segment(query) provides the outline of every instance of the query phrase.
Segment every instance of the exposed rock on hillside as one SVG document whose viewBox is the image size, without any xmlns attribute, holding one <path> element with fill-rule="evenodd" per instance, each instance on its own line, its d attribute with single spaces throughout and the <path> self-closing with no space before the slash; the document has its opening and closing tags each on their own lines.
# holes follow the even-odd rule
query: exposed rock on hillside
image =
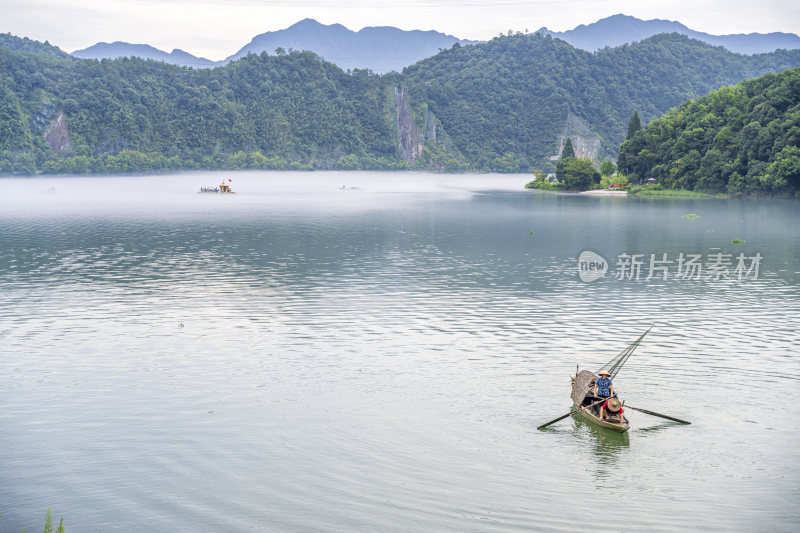
<svg viewBox="0 0 800 533">
<path fill-rule="evenodd" d="M 405 88 L 401 89 L 395 87 L 394 92 L 395 118 L 395 124 L 400 142 L 400 151 L 407 162 L 413 163 L 421 156 L 425 140 L 436 142 L 436 130 L 435 119 L 432 113 L 426 108 L 422 128 L 417 125 L 414 118 Z"/>
<path fill-rule="evenodd" d="M 71 148 L 69 133 L 66 122 L 65 116 L 63 112 L 59 112 L 57 116 L 46 128 L 44 132 L 45 141 L 50 145 L 53 150 L 57 152 Z"/>
<path fill-rule="evenodd" d="M 459 152 L 445 132 L 441 123 L 430 110 L 427 104 L 420 104 L 416 110 L 412 108 L 407 91 L 403 88 L 394 88 L 395 105 L 395 125 L 399 143 L 398 149 L 406 162 L 441 171 L 454 171 L 467 164 L 465 159 Z"/>
<path fill-rule="evenodd" d="M 590 159 L 594 161 L 601 161 L 605 156 L 605 152 L 600 139 L 579 117 L 570 112 L 568 115 L 565 131 L 561 136 L 558 152 L 556 155 L 550 157 L 550 160 L 555 161 L 559 159 L 564 147 L 567 137 L 571 138 L 576 157 Z"/>
</svg>

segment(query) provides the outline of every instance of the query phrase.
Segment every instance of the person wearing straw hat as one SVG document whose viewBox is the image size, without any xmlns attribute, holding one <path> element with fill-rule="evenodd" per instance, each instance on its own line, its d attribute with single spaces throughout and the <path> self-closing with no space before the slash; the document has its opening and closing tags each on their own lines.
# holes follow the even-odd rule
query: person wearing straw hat
<svg viewBox="0 0 800 533">
<path fill-rule="evenodd" d="M 610 378 L 611 373 L 605 370 L 602 370 L 598 373 L 600 377 L 595 381 L 594 392 L 594 396 L 601 399 L 615 396 L 612 382 Z"/>
<path fill-rule="evenodd" d="M 622 424 L 624 423 L 623 414 L 624 410 L 619 400 L 615 398 L 611 398 L 605 402 L 604 402 L 600 410 L 600 421 L 604 420 L 606 417 L 606 410 L 608 410 L 608 420 Z M 612 418 L 616 418 L 616 420 L 612 420 Z"/>
</svg>

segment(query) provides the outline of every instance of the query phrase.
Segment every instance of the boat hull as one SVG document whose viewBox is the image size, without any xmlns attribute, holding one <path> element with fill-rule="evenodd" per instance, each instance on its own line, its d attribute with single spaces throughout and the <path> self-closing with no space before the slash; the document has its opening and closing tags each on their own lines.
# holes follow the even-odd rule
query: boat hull
<svg viewBox="0 0 800 533">
<path fill-rule="evenodd" d="M 623 416 L 623 424 L 602 420 L 593 414 L 590 410 L 584 408 L 579 410 L 576 414 L 580 416 L 585 420 L 598 426 L 613 431 L 621 433 L 628 431 L 630 427 L 629 421 Z M 572 408 L 577 409 L 577 405 Z"/>
</svg>

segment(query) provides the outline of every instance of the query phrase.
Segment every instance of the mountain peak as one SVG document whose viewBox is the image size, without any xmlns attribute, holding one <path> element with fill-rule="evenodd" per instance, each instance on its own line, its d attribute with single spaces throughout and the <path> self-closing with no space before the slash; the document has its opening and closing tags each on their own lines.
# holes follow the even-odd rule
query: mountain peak
<svg viewBox="0 0 800 533">
<path fill-rule="evenodd" d="M 330 24 L 324 24 L 312 18 L 305 18 L 283 30 L 277 30 L 280 31 L 287 31 L 303 29 L 304 30 L 316 30 L 329 29 L 350 31 L 344 26 L 338 23 Z M 274 32 L 265 32 L 269 34 Z"/>
<path fill-rule="evenodd" d="M 693 30 L 677 21 L 658 19 L 644 20 L 620 13 L 599 20 L 587 25 L 582 24 L 570 30 L 556 33 L 544 27 L 537 32 L 548 34 L 562 39 L 578 48 L 593 51 L 609 46 L 614 47 L 648 38 L 661 33 L 678 33 L 717 46 L 723 46 L 733 52 L 749 54 L 770 52 L 780 48 L 789 49 L 800 49 L 800 37 L 794 34 L 778 33 L 761 34 L 753 33 L 746 35 L 714 35 Z"/>
<path fill-rule="evenodd" d="M 264 51 L 272 55 L 277 48 L 311 51 L 344 69 L 369 69 L 379 73 L 393 71 L 401 71 L 405 67 L 427 57 L 434 55 L 444 48 L 450 48 L 454 43 L 473 44 L 469 41 L 461 41 L 455 37 L 434 31 L 402 30 L 395 27 L 366 27 L 356 32 L 351 30 L 340 24 L 327 25 L 307 17 L 285 29 L 259 34 L 235 54 L 229 57 L 226 61 L 235 60 L 252 53 L 258 54 Z"/>
<path fill-rule="evenodd" d="M 313 28 L 324 27 L 325 25 L 312 18 L 305 18 L 293 24 L 287 28 L 288 30 L 300 28 Z"/>
<path fill-rule="evenodd" d="M 119 41 L 111 43 L 101 42 L 84 49 L 72 52 L 72 56 L 84 59 L 115 59 L 125 57 L 138 57 L 144 59 L 150 59 L 176 65 L 197 68 L 205 68 L 214 66 L 214 62 L 204 58 L 200 58 L 176 48 L 170 54 L 147 44 L 135 44 Z"/>
</svg>

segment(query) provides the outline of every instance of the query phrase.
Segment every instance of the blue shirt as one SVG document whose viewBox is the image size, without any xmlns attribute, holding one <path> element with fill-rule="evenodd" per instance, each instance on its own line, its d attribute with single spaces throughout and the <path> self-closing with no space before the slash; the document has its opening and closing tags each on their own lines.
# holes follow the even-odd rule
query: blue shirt
<svg viewBox="0 0 800 533">
<path fill-rule="evenodd" d="M 602 377 L 596 380 L 597 390 L 597 395 L 603 397 L 607 397 L 611 395 L 610 388 L 612 385 L 612 380 Z"/>
</svg>

